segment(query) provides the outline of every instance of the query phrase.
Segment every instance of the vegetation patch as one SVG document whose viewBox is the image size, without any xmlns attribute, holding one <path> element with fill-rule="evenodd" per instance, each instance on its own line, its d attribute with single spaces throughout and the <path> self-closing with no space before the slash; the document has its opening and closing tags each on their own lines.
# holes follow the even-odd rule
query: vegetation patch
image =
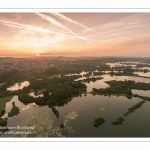
<svg viewBox="0 0 150 150">
<path fill-rule="evenodd" d="M 118 76 L 134 76 L 136 75 L 131 72 L 113 72 L 113 71 L 109 73 L 111 76 L 115 76 L 113 75 Z"/>
<path fill-rule="evenodd" d="M 93 78 L 88 78 L 81 80 L 86 83 L 90 83 L 90 81 L 95 82 L 95 81 L 103 79 L 103 77 L 91 77 Z"/>
<path fill-rule="evenodd" d="M 142 106 L 146 101 L 142 100 L 144 101 L 142 101 L 138 103 L 132 107 L 128 109 L 128 111 L 123 115 L 126 116 L 131 113 L 132 113 L 138 108 Z"/>
<path fill-rule="evenodd" d="M 122 124 L 122 123 L 124 120 L 124 118 L 120 117 L 118 119 L 112 122 L 113 125 L 117 125 Z"/>
<path fill-rule="evenodd" d="M 94 126 L 97 127 L 103 123 L 105 121 L 104 118 L 100 117 L 99 118 L 95 118 L 94 121 Z"/>
<path fill-rule="evenodd" d="M 60 126 L 62 128 L 64 128 L 64 123 L 61 123 Z"/>
<path fill-rule="evenodd" d="M 8 114 L 8 117 L 12 117 L 16 115 L 20 112 L 19 107 L 17 107 L 15 106 L 15 102 L 12 102 L 12 106 L 13 105 L 11 110 Z"/>
<path fill-rule="evenodd" d="M 110 95 L 108 96 L 113 95 L 121 95 L 125 96 L 129 99 L 131 99 L 133 95 L 132 96 L 132 91 L 131 91 L 132 89 L 143 90 L 150 90 L 150 83 L 146 83 L 131 81 L 132 80 L 119 81 L 114 80 L 110 81 L 108 81 L 104 82 L 106 83 L 110 86 L 104 89 L 104 88 L 97 89 L 95 88 L 94 87 L 91 93 L 94 95 L 96 94 L 101 95 L 107 95 L 105 96 Z"/>
<path fill-rule="evenodd" d="M 30 86 L 23 88 L 23 90 L 19 92 L 18 99 L 25 104 L 31 103 L 34 102 L 38 105 L 41 106 L 48 105 L 49 107 L 56 106 L 62 106 L 70 101 L 71 101 L 72 98 L 80 95 L 84 93 L 86 93 L 86 85 L 81 82 L 83 81 L 75 81 L 73 80 L 77 78 L 74 76 L 66 76 L 62 77 L 56 77 L 49 79 L 37 80 L 33 82 L 33 80 L 30 84 Z M 32 88 L 35 91 L 37 91 L 44 88 L 45 88 L 45 91 L 43 91 L 43 97 L 39 97 L 35 98 L 31 96 L 28 95 L 28 90 L 29 92 Z M 52 94 L 49 94 L 50 93 Z"/>
<path fill-rule="evenodd" d="M 59 111 L 53 106 L 52 105 L 52 110 L 54 114 L 55 114 L 58 119 L 59 117 Z"/>
</svg>

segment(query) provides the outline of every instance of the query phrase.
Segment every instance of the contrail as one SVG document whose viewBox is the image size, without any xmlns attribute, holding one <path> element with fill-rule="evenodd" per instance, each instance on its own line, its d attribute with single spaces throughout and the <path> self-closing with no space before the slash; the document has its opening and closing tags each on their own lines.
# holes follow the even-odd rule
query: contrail
<svg viewBox="0 0 150 150">
<path fill-rule="evenodd" d="M 78 35 L 77 34 L 73 32 L 69 29 L 64 26 L 60 23 L 58 22 L 54 19 L 49 16 L 41 14 L 42 13 L 36 13 L 37 15 L 46 20 L 57 26 L 62 28 L 68 31 L 74 35 Z"/>
<path fill-rule="evenodd" d="M 59 17 L 61 19 L 74 24 L 89 30 L 95 32 L 95 31 L 82 24 L 67 17 L 59 13 L 55 12 L 49 12 L 55 16 Z"/>
<path fill-rule="evenodd" d="M 91 39 L 90 39 L 78 36 L 67 35 L 63 33 L 60 33 L 45 29 L 38 27 L 28 25 L 12 22 L 0 20 L 0 23 L 4 25 L 9 26 L 20 28 L 24 29 L 31 30 L 39 32 L 50 33 L 51 34 L 60 35 L 64 36 L 71 37 L 84 40 L 90 43 L 95 40 Z"/>
<path fill-rule="evenodd" d="M 40 32 L 49 33 L 59 35 L 64 35 L 65 37 L 65 34 L 56 32 L 49 30 L 37 27 L 26 25 L 12 22 L 0 20 L 1 23 L 5 25 L 14 27 L 21 28 L 25 29 L 32 30 Z"/>
</svg>

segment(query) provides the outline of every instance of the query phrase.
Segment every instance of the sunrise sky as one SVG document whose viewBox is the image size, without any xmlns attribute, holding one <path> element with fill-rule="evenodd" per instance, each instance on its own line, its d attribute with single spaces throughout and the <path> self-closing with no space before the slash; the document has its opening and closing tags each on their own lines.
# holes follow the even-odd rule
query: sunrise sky
<svg viewBox="0 0 150 150">
<path fill-rule="evenodd" d="M 51 55 L 84 56 L 150 56 L 150 13 L 91 13 L 58 13 L 54 12 L 46 13 L 39 13 L 0 13 L 0 55 L 47 55 Z"/>
</svg>

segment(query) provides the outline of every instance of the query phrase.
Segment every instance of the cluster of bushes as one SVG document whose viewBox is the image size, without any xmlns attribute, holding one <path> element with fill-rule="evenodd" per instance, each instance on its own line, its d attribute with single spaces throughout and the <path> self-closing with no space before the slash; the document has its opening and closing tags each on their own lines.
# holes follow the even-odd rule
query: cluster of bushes
<svg viewBox="0 0 150 150">
<path fill-rule="evenodd" d="M 120 117 L 119 118 L 111 123 L 114 125 L 122 124 L 122 123 L 124 120 L 124 118 Z"/>
<path fill-rule="evenodd" d="M 95 82 L 96 80 L 100 80 L 104 78 L 102 77 L 95 77 L 97 78 L 93 77 L 91 78 L 83 79 L 82 81 L 86 83 L 86 82 L 89 83 L 91 82 L 89 81 Z"/>
<path fill-rule="evenodd" d="M 104 118 L 98 117 L 100 118 L 95 118 L 94 121 L 94 126 L 97 127 L 103 123 L 105 121 Z"/>
<path fill-rule="evenodd" d="M 20 93 L 18 96 L 19 101 L 20 101 L 26 105 L 29 103 L 33 103 L 35 101 L 33 97 L 23 93 Z"/>
<path fill-rule="evenodd" d="M 62 128 L 64 128 L 64 123 L 61 123 L 60 126 Z"/>
<path fill-rule="evenodd" d="M 113 75 L 118 76 L 133 76 L 135 75 L 131 72 L 113 72 L 113 71 L 109 73 L 111 76 L 115 76 Z"/>
</svg>

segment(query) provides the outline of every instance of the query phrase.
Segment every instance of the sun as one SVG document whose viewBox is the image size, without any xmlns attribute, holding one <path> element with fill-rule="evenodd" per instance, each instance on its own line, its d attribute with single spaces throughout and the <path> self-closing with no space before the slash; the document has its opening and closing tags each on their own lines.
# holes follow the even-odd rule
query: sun
<svg viewBox="0 0 150 150">
<path fill-rule="evenodd" d="M 40 54 L 36 54 L 37 57 L 41 55 Z"/>
</svg>

